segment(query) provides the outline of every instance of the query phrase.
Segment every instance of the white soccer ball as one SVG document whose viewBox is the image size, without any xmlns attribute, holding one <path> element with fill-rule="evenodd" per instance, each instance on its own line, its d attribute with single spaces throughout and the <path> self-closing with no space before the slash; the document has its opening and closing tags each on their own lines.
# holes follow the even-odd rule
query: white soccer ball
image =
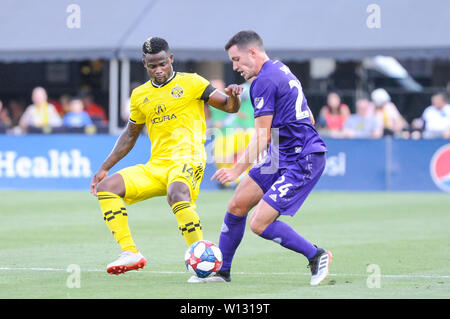
<svg viewBox="0 0 450 319">
<path fill-rule="evenodd" d="M 205 278 L 209 276 L 213 275 L 220 270 L 223 261 L 222 254 L 219 248 L 213 243 L 205 240 L 201 240 L 194 243 L 188 248 L 185 254 L 185 263 L 188 270 L 192 273 L 196 275 L 200 278 Z"/>
</svg>

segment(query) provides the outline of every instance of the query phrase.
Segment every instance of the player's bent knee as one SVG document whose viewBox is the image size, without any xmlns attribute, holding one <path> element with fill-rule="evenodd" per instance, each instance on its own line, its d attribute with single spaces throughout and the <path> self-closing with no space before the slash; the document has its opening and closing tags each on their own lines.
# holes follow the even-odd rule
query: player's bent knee
<svg viewBox="0 0 450 319">
<path fill-rule="evenodd" d="M 250 225 L 249 225 L 252 232 L 258 235 L 259 235 L 264 232 L 264 231 L 267 226 L 261 223 L 260 224 L 256 218 L 251 218 L 250 221 Z"/>
<path fill-rule="evenodd" d="M 243 216 L 247 214 L 249 210 L 245 202 L 241 201 L 236 198 L 236 196 L 233 196 L 230 201 L 229 201 L 227 210 L 232 214 L 238 216 Z"/>
<path fill-rule="evenodd" d="M 108 183 L 105 183 L 105 181 L 101 181 L 100 183 L 96 185 L 96 191 L 99 192 L 109 192 L 109 190 Z"/>
<path fill-rule="evenodd" d="M 97 185 L 96 189 L 97 193 L 100 192 L 109 192 L 117 195 L 121 197 L 125 196 L 125 186 L 122 178 L 119 174 L 115 174 L 103 180 Z"/>
<path fill-rule="evenodd" d="M 169 187 L 167 197 L 168 202 L 170 206 L 172 206 L 176 203 L 182 201 L 189 201 L 191 200 L 189 187 L 183 183 L 179 182 L 173 182 Z"/>
</svg>

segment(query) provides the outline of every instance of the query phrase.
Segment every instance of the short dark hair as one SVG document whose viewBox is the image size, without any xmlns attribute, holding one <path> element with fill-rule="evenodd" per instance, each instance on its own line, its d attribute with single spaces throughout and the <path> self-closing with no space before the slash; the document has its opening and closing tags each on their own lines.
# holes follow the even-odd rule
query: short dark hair
<svg viewBox="0 0 450 319">
<path fill-rule="evenodd" d="M 162 51 L 169 52 L 169 46 L 166 40 L 163 39 L 158 37 L 149 37 L 144 43 L 142 48 L 143 52 L 143 54 L 156 54 Z"/>
<path fill-rule="evenodd" d="M 446 92 L 440 92 L 433 94 L 432 98 L 433 97 L 440 96 L 444 101 L 448 102 L 449 100 L 449 98 Z"/>
<path fill-rule="evenodd" d="M 263 41 L 261 37 L 254 31 L 250 30 L 244 30 L 237 33 L 227 42 L 225 46 L 225 50 L 228 51 L 233 45 L 237 45 L 240 48 L 246 47 L 250 44 L 252 43 L 256 44 L 261 48 L 263 48 Z"/>
<path fill-rule="evenodd" d="M 82 101 L 83 100 L 83 96 L 81 95 L 75 95 L 77 96 L 70 97 L 70 102 L 73 101 L 78 100 Z"/>
</svg>

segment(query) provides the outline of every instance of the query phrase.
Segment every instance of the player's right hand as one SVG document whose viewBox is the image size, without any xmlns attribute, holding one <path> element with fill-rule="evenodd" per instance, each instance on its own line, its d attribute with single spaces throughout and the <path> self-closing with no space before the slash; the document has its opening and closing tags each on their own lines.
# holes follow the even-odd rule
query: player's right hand
<svg viewBox="0 0 450 319">
<path fill-rule="evenodd" d="M 99 169 L 94 175 L 91 181 L 90 190 L 91 193 L 95 196 L 97 196 L 96 185 L 100 182 L 105 178 L 107 177 L 108 173 L 108 171 L 103 169 Z"/>
<path fill-rule="evenodd" d="M 224 183 L 235 181 L 240 175 L 238 171 L 233 167 L 234 168 L 222 168 L 216 171 L 212 177 L 211 176 L 211 180 L 212 182 L 215 178 L 216 179 L 222 184 L 226 184 Z"/>
<path fill-rule="evenodd" d="M 232 84 L 230 85 L 224 89 L 224 92 L 229 96 L 233 96 L 235 97 L 239 95 L 243 92 L 244 88 L 244 87 L 241 86 L 236 84 Z"/>
</svg>

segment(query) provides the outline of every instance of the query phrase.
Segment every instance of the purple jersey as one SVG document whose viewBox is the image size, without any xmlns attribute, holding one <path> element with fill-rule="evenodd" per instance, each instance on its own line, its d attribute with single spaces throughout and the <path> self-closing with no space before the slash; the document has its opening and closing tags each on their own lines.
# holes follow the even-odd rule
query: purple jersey
<svg viewBox="0 0 450 319">
<path fill-rule="evenodd" d="M 279 61 L 268 60 L 263 65 L 259 73 L 252 83 L 250 89 L 250 96 L 254 109 L 254 118 L 265 115 L 273 115 L 272 128 L 271 130 L 272 140 L 268 153 L 271 156 L 277 156 L 280 163 L 293 162 L 309 154 L 314 153 L 327 152 L 326 146 L 314 127 L 310 119 L 310 111 L 299 80 L 291 72 L 288 67 Z"/>
</svg>

